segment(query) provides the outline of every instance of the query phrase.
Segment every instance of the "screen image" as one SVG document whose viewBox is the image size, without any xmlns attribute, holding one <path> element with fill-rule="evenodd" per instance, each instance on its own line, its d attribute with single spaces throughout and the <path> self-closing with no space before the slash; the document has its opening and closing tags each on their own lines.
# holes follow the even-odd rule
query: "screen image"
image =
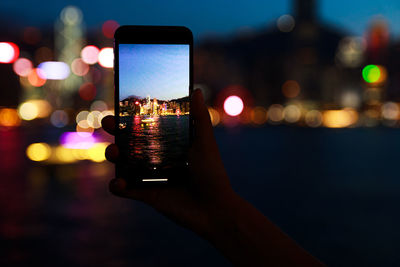
<svg viewBox="0 0 400 267">
<path fill-rule="evenodd" d="M 189 76 L 190 66 L 189 58 L 190 54 L 189 45 L 181 44 L 119 44 L 119 142 L 124 146 L 119 148 L 123 157 L 134 170 L 170 170 L 187 164 L 187 154 L 189 147 Z"/>
</svg>

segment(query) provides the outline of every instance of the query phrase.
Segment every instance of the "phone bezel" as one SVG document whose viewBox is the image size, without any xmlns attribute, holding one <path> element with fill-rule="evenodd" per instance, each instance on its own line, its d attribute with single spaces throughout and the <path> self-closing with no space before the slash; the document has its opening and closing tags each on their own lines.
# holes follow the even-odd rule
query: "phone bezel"
<svg viewBox="0 0 400 267">
<path fill-rule="evenodd" d="M 193 86 L 193 37 L 192 33 L 188 28 L 181 26 L 121 26 L 116 31 L 114 35 L 114 92 L 115 100 L 114 104 L 116 128 L 115 135 L 115 143 L 119 146 L 119 123 L 120 119 L 119 114 L 119 44 L 189 44 L 189 100 L 192 96 Z M 168 181 L 162 181 L 144 182 L 143 179 L 152 179 L 155 177 L 160 178 L 158 174 L 154 171 L 154 175 L 149 175 L 154 177 L 135 177 L 127 179 L 120 169 L 118 162 L 115 167 L 116 177 L 125 178 L 129 184 L 140 185 L 162 185 L 182 182 L 180 175 L 184 176 L 188 170 L 181 170 L 179 174 L 175 177 L 165 177 Z M 189 116 L 189 141 L 191 146 L 193 140 L 193 119 L 190 111 Z"/>
</svg>

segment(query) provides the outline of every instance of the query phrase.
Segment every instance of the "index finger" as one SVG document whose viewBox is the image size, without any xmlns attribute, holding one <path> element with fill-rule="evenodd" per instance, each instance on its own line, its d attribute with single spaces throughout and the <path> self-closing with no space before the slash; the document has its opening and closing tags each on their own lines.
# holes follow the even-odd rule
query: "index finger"
<svg viewBox="0 0 400 267">
<path fill-rule="evenodd" d="M 109 115 L 105 117 L 104 117 L 101 122 L 102 124 L 102 128 L 107 132 L 112 135 L 115 135 L 115 120 L 114 116 L 110 115 Z"/>
</svg>

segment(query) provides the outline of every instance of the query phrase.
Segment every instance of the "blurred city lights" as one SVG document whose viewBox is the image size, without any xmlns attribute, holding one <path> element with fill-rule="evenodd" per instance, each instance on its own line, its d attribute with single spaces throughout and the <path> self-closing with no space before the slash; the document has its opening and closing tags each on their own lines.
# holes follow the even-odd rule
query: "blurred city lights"
<svg viewBox="0 0 400 267">
<path fill-rule="evenodd" d="M 382 105 L 382 116 L 384 119 L 391 120 L 395 120 L 399 119 L 400 112 L 399 105 L 393 102 L 387 102 Z"/>
<path fill-rule="evenodd" d="M 255 107 L 251 112 L 251 119 L 254 124 L 258 124 L 259 125 L 264 124 L 267 120 L 268 119 L 267 115 L 267 111 L 265 108 L 261 107 Z"/>
<path fill-rule="evenodd" d="M 300 86 L 296 81 L 292 80 L 287 80 L 282 86 L 282 92 L 285 97 L 290 98 L 294 98 L 298 96 L 300 92 Z"/>
<path fill-rule="evenodd" d="M 96 89 L 95 85 L 89 82 L 82 84 L 79 89 L 79 93 L 80 97 L 84 100 L 89 101 L 93 100 L 96 95 Z"/>
<path fill-rule="evenodd" d="M 7 108 L 3 108 L 1 109 L 0 110 L 0 126 L 11 127 L 19 126 L 20 124 L 20 119 L 18 115 L 18 113 L 16 109 Z"/>
<path fill-rule="evenodd" d="M 38 107 L 34 104 L 30 102 L 24 102 L 19 106 L 18 111 L 20 118 L 24 120 L 31 120 L 36 119 L 39 113 Z"/>
<path fill-rule="evenodd" d="M 116 30 L 119 26 L 119 23 L 113 20 L 108 20 L 106 21 L 105 21 L 102 27 L 102 31 L 105 37 L 110 38 L 110 39 L 114 37 L 114 34 Z"/>
<path fill-rule="evenodd" d="M 374 83 L 378 81 L 380 77 L 381 73 L 381 72 L 378 66 L 374 65 L 368 65 L 362 69 L 362 75 L 365 81 L 369 83 Z"/>
<path fill-rule="evenodd" d="M 67 148 L 62 146 L 58 146 L 57 148 L 56 146 L 54 153 L 56 157 L 60 162 L 65 163 L 71 163 L 76 161 L 76 159 L 73 154 L 72 149 Z"/>
<path fill-rule="evenodd" d="M 341 99 L 341 105 L 344 107 L 358 108 L 360 106 L 361 102 L 361 101 L 360 97 L 358 93 L 354 91 L 346 91 L 342 94 Z"/>
<path fill-rule="evenodd" d="M 83 136 L 92 135 L 94 132 L 94 128 L 90 127 L 87 122 L 87 120 L 85 120 L 83 121 L 81 121 L 81 123 L 76 125 L 76 131 L 79 135 Z M 85 127 L 81 127 L 81 126 L 83 123 L 84 122 L 86 124 Z"/>
<path fill-rule="evenodd" d="M 76 132 L 66 132 L 61 135 L 60 140 L 60 144 L 67 148 L 78 149 L 86 149 L 91 148 L 96 142 L 96 138 L 92 135 L 83 135 Z"/>
<path fill-rule="evenodd" d="M 352 113 L 346 110 L 327 110 L 323 112 L 323 125 L 329 128 L 342 128 L 350 126 L 354 121 L 355 118 L 352 115 Z"/>
<path fill-rule="evenodd" d="M 70 72 L 70 68 L 69 67 L 66 63 L 62 62 L 54 61 L 46 61 L 48 62 L 43 62 L 39 64 L 38 68 L 42 71 L 38 73 L 39 75 L 42 79 L 55 80 L 61 80 L 65 79 L 69 76 Z"/>
<path fill-rule="evenodd" d="M 50 118 L 50 123 L 51 121 L 52 125 L 58 128 L 61 128 L 67 125 L 69 121 L 68 115 L 65 111 L 61 110 L 57 110 L 53 112 Z"/>
<path fill-rule="evenodd" d="M 366 49 L 366 40 L 361 37 L 344 37 L 340 42 L 338 47 L 338 51 L 336 57 L 343 66 L 352 68 L 357 67 L 361 64 L 364 58 L 364 53 Z"/>
<path fill-rule="evenodd" d="M 285 14 L 278 18 L 277 22 L 277 26 L 280 31 L 285 32 L 290 32 L 294 29 L 295 25 L 295 20 L 291 15 Z"/>
<path fill-rule="evenodd" d="M 212 125 L 215 126 L 219 124 L 220 122 L 220 116 L 218 111 L 210 107 L 209 106 L 208 110 L 210 117 Z"/>
<path fill-rule="evenodd" d="M 44 75 L 40 69 L 36 68 L 31 70 L 27 77 L 30 84 L 35 87 L 39 87 L 43 86 L 46 82 L 46 79 L 42 77 L 44 77 Z"/>
<path fill-rule="evenodd" d="M 26 154 L 29 159 L 33 161 L 42 161 L 46 160 L 50 157 L 51 153 L 51 149 L 49 145 L 45 143 L 34 143 L 30 145 L 29 145 L 26 150 Z"/>
<path fill-rule="evenodd" d="M 278 104 L 274 104 L 270 106 L 268 110 L 268 119 L 273 122 L 275 123 L 279 122 L 283 120 L 283 109 L 284 109 L 282 105 Z"/>
<path fill-rule="evenodd" d="M 93 111 L 89 113 L 86 120 L 87 120 L 89 127 L 93 127 L 93 128 L 97 129 L 101 127 L 101 121 L 103 117 L 102 113 L 99 111 Z"/>
<path fill-rule="evenodd" d="M 0 42 L 0 63 L 12 63 L 19 58 L 19 49 L 17 45 L 11 42 Z"/>
<path fill-rule="evenodd" d="M 244 104 L 241 98 L 237 96 L 233 95 L 235 96 L 230 96 L 225 99 L 223 107 L 224 107 L 224 111 L 230 116 L 237 116 L 242 113 L 244 106 Z"/>
<path fill-rule="evenodd" d="M 87 45 L 89 46 L 84 47 L 81 52 L 81 57 L 83 61 L 87 64 L 94 64 L 98 62 L 98 56 L 100 51 L 96 46 L 92 45 Z"/>
<path fill-rule="evenodd" d="M 24 77 L 28 76 L 32 69 L 33 69 L 33 65 L 31 61 L 29 59 L 23 58 L 19 58 L 14 62 L 13 67 L 14 72 L 20 76 Z"/>
<path fill-rule="evenodd" d="M 89 65 L 84 62 L 81 58 L 77 58 L 76 60 L 75 58 L 71 64 L 71 69 L 74 74 L 78 76 L 82 76 L 86 75 L 89 71 Z"/>
<path fill-rule="evenodd" d="M 106 103 L 104 101 L 100 100 L 97 100 L 95 101 L 91 104 L 90 109 L 91 111 L 95 111 L 96 110 L 102 112 L 108 109 L 108 107 Z"/>
<path fill-rule="evenodd" d="M 61 12 L 60 17 L 63 23 L 67 25 L 75 25 L 81 23 L 83 16 L 81 11 L 79 8 L 72 6 L 66 6 Z"/>
<path fill-rule="evenodd" d="M 105 68 L 113 68 L 114 61 L 114 57 L 113 48 L 109 47 L 105 47 L 100 50 L 98 57 L 98 61 L 101 66 Z"/>
<path fill-rule="evenodd" d="M 76 123 L 78 124 L 82 121 L 86 121 L 88 114 L 89 116 L 89 111 L 85 110 L 84 110 L 80 112 L 79 112 L 76 117 Z"/>
<path fill-rule="evenodd" d="M 298 122 L 301 116 L 301 112 L 299 108 L 295 105 L 289 105 L 285 107 L 283 111 L 283 116 L 286 122 L 293 123 Z"/>
<path fill-rule="evenodd" d="M 95 162 L 101 162 L 106 160 L 105 155 L 105 151 L 109 143 L 97 143 L 94 145 L 89 149 L 88 150 L 88 159 L 89 159 Z"/>
<path fill-rule="evenodd" d="M 308 111 L 305 116 L 305 122 L 307 126 L 315 128 L 321 126 L 323 117 L 322 116 L 321 112 L 317 110 L 310 110 L 312 111 Z"/>
</svg>

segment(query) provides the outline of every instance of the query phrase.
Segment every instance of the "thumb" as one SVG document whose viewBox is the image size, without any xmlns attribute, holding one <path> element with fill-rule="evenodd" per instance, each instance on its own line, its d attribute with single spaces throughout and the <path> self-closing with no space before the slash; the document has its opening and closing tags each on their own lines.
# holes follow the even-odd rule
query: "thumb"
<svg viewBox="0 0 400 267">
<path fill-rule="evenodd" d="M 212 126 L 209 113 L 207 108 L 205 105 L 203 95 L 200 89 L 196 89 L 193 93 L 191 101 L 192 115 L 193 115 L 194 125 L 195 140 L 200 142 L 202 144 L 207 144 L 214 139 Z"/>
</svg>

